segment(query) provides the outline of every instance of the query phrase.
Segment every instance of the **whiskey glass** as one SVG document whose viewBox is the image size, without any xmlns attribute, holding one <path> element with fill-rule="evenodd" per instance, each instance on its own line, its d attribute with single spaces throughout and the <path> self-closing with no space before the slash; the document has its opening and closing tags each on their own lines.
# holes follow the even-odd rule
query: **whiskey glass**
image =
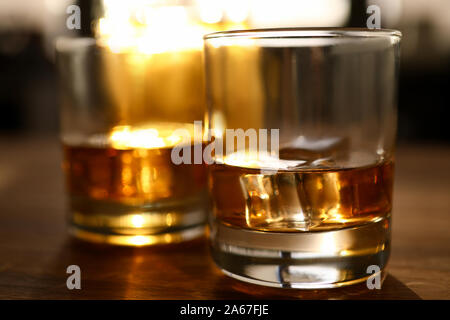
<svg viewBox="0 0 450 320">
<path fill-rule="evenodd" d="M 201 146 L 201 125 L 196 137 L 194 120 L 203 120 L 205 111 L 202 48 L 189 48 L 181 50 L 148 54 L 135 51 L 114 52 L 99 40 L 88 38 L 59 39 L 56 49 L 61 91 L 61 137 L 64 154 L 63 165 L 67 182 L 70 232 L 79 238 L 102 243 L 135 246 L 179 242 L 204 234 L 206 218 L 206 169 L 204 164 L 172 163 L 171 152 L 175 145 Z M 180 129 L 190 135 L 178 134 Z"/>
<path fill-rule="evenodd" d="M 209 221 L 211 251 L 215 263 L 227 275 L 251 283 L 276 287 L 309 289 L 338 287 L 362 282 L 372 276 L 384 277 L 391 246 L 391 219 L 396 117 L 397 82 L 401 33 L 394 30 L 345 29 L 333 28 L 302 29 L 293 28 L 221 32 L 210 34 L 204 37 L 206 74 L 208 139 L 216 144 L 208 170 L 212 208 Z"/>
</svg>

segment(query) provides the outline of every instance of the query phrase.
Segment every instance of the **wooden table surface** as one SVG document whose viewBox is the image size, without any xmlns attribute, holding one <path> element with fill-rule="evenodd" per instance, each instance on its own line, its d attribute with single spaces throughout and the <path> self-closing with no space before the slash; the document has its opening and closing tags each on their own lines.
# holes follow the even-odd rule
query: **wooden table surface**
<svg viewBox="0 0 450 320">
<path fill-rule="evenodd" d="M 389 273 L 381 290 L 368 290 L 365 285 L 329 290 L 285 290 L 246 284 L 224 276 L 214 265 L 208 253 L 208 247 L 204 238 L 177 245 L 137 248 L 95 245 L 75 240 L 67 235 L 65 221 L 65 203 L 63 179 L 60 167 L 61 154 L 59 144 L 55 138 L 34 138 L 1 136 L 0 144 L 0 299 L 255 299 L 290 298 L 313 299 L 321 298 L 347 299 L 450 299 L 450 146 L 419 146 L 399 147 L 397 155 L 393 218 L 393 249 L 388 269 Z M 66 285 L 66 267 L 72 264 L 81 266 L 81 290 L 67 290 Z"/>
</svg>

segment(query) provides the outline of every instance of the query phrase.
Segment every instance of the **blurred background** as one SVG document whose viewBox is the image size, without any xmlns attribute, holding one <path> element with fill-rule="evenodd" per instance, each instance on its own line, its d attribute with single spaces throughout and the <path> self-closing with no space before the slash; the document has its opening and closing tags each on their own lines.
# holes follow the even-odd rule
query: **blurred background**
<svg viewBox="0 0 450 320">
<path fill-rule="evenodd" d="M 148 4 L 179 6 L 183 5 L 199 26 L 206 32 L 217 30 L 275 27 L 366 27 L 368 5 L 374 4 L 380 7 L 381 27 L 399 29 L 403 32 L 399 96 L 399 142 L 418 143 L 450 143 L 450 133 L 447 127 L 446 109 L 449 105 L 450 95 L 450 0 L 317 0 L 313 1 L 295 0 L 195 0 L 188 1 L 114 0 L 18 0 L 12 1 L 0 0 L 0 107 L 2 111 L 0 118 L 0 134 L 8 136 L 25 134 L 58 135 L 58 110 L 59 92 L 54 60 L 54 42 L 58 36 L 102 36 L 108 39 L 111 48 L 136 45 L 129 42 L 139 34 L 145 36 L 145 30 L 150 20 L 158 32 L 169 34 L 177 29 L 164 28 L 163 24 L 180 27 L 180 12 L 162 11 L 158 13 L 145 9 Z M 73 11 L 66 12 L 73 3 L 81 8 L 81 28 L 70 30 L 66 23 Z"/>
</svg>

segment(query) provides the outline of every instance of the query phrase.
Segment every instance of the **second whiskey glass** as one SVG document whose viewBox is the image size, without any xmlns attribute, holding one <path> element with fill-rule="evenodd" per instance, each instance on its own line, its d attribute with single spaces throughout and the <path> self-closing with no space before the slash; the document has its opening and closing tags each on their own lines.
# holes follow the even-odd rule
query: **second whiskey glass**
<svg viewBox="0 0 450 320">
<path fill-rule="evenodd" d="M 204 233 L 206 216 L 206 169 L 203 163 L 195 164 L 182 163 L 177 165 L 172 160 L 172 152 L 176 146 L 182 144 L 189 148 L 202 147 L 201 125 L 196 131 L 195 121 L 203 118 L 205 109 L 201 47 L 148 54 L 137 51 L 114 52 L 102 42 L 89 38 L 66 38 L 58 41 L 56 50 L 62 95 L 61 108 L 61 137 L 64 154 L 64 169 L 67 183 L 70 231 L 77 237 L 86 240 L 117 245 L 139 246 L 180 242 L 200 236 Z M 181 131 L 190 134 L 182 136 Z"/>
</svg>

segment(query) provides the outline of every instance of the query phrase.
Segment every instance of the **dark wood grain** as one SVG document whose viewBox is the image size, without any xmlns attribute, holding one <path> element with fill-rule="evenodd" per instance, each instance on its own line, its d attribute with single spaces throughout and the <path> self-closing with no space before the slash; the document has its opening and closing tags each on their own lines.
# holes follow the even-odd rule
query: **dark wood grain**
<svg viewBox="0 0 450 320">
<path fill-rule="evenodd" d="M 450 299 L 450 147 L 422 146 L 399 148 L 397 155 L 393 221 L 393 250 L 389 266 L 389 273 L 381 290 L 369 290 L 363 285 L 339 289 L 307 291 L 275 289 L 246 284 L 224 276 L 214 265 L 209 256 L 207 243 L 204 238 L 177 245 L 140 248 L 114 247 L 91 244 L 72 239 L 67 235 L 65 221 L 65 201 L 62 174 L 60 168 L 60 146 L 55 138 L 0 137 L 0 298 L 7 299 L 228 299 L 282 298 L 325 299 Z M 82 272 L 82 289 L 69 291 L 66 287 L 66 267 L 72 264 L 80 265 Z"/>
</svg>

